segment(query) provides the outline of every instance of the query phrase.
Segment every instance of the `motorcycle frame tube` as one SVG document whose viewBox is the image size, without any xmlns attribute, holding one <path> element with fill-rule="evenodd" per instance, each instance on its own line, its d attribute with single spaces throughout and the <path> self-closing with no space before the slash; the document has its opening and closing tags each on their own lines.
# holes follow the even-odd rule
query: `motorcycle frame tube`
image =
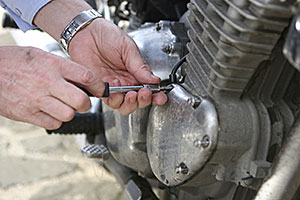
<svg viewBox="0 0 300 200">
<path fill-rule="evenodd" d="M 289 136 L 283 146 L 271 168 L 268 175 L 264 180 L 264 182 L 260 188 L 255 199 L 256 200 L 281 200 L 283 199 L 288 200 L 292 200 L 297 190 L 300 185 L 300 153 L 299 149 L 300 139 L 300 119 L 298 118 L 295 123 L 291 131 Z"/>
</svg>

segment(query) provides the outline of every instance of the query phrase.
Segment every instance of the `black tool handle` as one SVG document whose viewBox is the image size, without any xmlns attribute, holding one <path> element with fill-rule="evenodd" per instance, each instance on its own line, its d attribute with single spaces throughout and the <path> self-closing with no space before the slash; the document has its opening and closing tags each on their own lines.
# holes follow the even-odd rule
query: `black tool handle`
<svg viewBox="0 0 300 200">
<path fill-rule="evenodd" d="M 107 98 L 105 97 L 109 97 L 110 93 L 109 83 L 108 82 L 104 82 L 105 88 L 104 92 L 102 97 Z"/>
<path fill-rule="evenodd" d="M 109 97 L 110 93 L 109 84 L 108 82 L 104 82 L 105 88 L 104 92 L 102 96 L 104 98 L 105 98 Z M 94 95 L 90 93 L 90 92 L 85 89 L 80 87 L 80 89 L 84 91 L 89 97 L 93 97 Z"/>
</svg>

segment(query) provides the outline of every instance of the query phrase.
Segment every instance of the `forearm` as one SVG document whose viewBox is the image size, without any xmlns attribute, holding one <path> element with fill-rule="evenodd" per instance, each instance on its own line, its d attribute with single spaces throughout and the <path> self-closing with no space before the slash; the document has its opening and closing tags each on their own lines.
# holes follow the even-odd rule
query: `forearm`
<svg viewBox="0 0 300 200">
<path fill-rule="evenodd" d="M 33 22 L 36 25 L 57 40 L 59 40 L 60 35 L 64 29 L 73 18 L 82 11 L 91 9 L 91 8 L 85 1 L 81 0 L 53 0 L 42 8 L 36 15 Z"/>
</svg>

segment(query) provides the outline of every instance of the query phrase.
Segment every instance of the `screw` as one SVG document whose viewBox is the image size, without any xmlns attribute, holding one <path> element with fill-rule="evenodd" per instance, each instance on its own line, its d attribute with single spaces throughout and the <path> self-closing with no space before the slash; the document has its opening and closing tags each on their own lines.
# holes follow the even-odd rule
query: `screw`
<svg viewBox="0 0 300 200">
<path fill-rule="evenodd" d="M 175 168 L 175 173 L 178 175 L 182 174 L 183 175 L 187 175 L 189 173 L 189 169 L 188 168 L 185 164 L 186 163 L 181 162 L 183 163 L 179 163 L 181 164 Z"/>
<path fill-rule="evenodd" d="M 210 141 L 209 135 L 208 137 L 207 135 L 202 138 L 204 139 L 196 139 L 194 142 L 194 146 L 198 148 L 202 148 L 201 147 L 205 148 L 209 146 L 211 142 Z"/>
</svg>

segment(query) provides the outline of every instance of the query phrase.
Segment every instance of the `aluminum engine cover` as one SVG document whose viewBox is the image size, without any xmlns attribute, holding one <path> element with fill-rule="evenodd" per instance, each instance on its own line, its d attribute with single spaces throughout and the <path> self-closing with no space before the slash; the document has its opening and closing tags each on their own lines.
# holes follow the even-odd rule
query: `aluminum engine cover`
<svg viewBox="0 0 300 200">
<path fill-rule="evenodd" d="M 147 137 L 147 151 L 150 162 L 151 168 L 156 177 L 163 183 L 168 186 L 175 186 L 184 182 L 197 173 L 204 165 L 211 155 L 217 144 L 218 128 L 218 117 L 214 104 L 208 99 L 198 99 L 187 92 L 180 86 L 174 84 L 174 89 L 168 94 L 169 102 L 163 106 L 156 106 L 152 108 L 148 122 Z"/>
<path fill-rule="evenodd" d="M 169 79 L 169 75 L 171 72 L 175 63 L 182 57 L 186 54 L 186 43 L 188 42 L 187 31 L 182 23 L 176 22 L 165 21 L 161 21 L 155 24 L 153 23 L 148 23 L 144 24 L 141 28 L 135 31 L 129 33 L 139 48 L 143 57 L 155 75 L 159 77 L 163 81 Z"/>
</svg>

